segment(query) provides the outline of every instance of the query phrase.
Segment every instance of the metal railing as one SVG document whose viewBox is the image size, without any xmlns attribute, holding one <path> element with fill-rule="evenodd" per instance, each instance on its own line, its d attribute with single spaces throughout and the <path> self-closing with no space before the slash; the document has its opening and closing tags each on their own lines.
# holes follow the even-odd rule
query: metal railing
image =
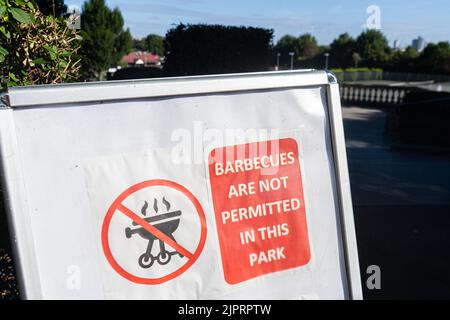
<svg viewBox="0 0 450 320">
<path fill-rule="evenodd" d="M 341 99 L 344 102 L 349 103 L 385 105 L 398 105 L 403 104 L 405 95 L 413 90 L 417 90 L 416 88 L 408 87 L 377 86 L 367 86 L 355 84 L 347 84 L 345 83 L 340 85 L 340 89 Z"/>
<path fill-rule="evenodd" d="M 343 71 L 333 70 L 340 82 L 370 81 L 385 81 L 408 82 L 413 82 L 434 81 L 435 83 L 444 82 L 450 82 L 450 75 L 434 74 L 409 73 L 405 72 L 394 72 L 377 70 L 369 71 Z"/>
<path fill-rule="evenodd" d="M 450 82 L 450 75 L 434 74 L 407 73 L 405 72 L 394 72 L 384 71 L 382 77 L 383 80 L 388 81 L 414 82 L 433 81 L 437 83 L 440 82 Z"/>
</svg>

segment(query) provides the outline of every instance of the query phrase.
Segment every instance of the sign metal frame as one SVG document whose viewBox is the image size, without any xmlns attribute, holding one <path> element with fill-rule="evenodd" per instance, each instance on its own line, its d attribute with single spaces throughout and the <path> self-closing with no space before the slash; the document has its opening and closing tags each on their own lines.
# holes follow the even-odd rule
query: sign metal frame
<svg viewBox="0 0 450 320">
<path fill-rule="evenodd" d="M 35 250 L 26 194 L 24 174 L 21 165 L 21 159 L 16 134 L 14 112 L 25 108 L 60 107 L 69 104 L 74 105 L 141 99 L 220 93 L 234 93 L 252 90 L 262 90 L 296 88 L 322 86 L 326 89 L 328 115 L 337 190 L 337 197 L 339 204 L 340 231 L 342 236 L 349 299 L 362 299 L 362 290 L 349 177 L 339 91 L 336 77 L 331 72 L 310 70 L 296 70 L 292 71 L 200 76 L 103 82 L 32 86 L 12 88 L 0 95 L 0 162 L 2 188 L 15 258 L 16 268 L 22 299 L 43 299 Z"/>
</svg>

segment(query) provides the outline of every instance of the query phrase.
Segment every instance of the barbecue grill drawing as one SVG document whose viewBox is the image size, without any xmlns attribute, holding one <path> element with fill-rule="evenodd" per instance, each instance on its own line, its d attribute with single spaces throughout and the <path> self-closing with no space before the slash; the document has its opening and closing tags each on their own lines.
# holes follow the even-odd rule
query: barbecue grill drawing
<svg viewBox="0 0 450 320">
<path fill-rule="evenodd" d="M 169 263 L 173 255 L 178 255 L 182 258 L 182 254 L 176 251 L 168 251 L 165 247 L 165 243 L 154 235 L 133 221 L 132 224 L 135 228 L 129 227 L 125 228 L 125 234 L 127 238 L 131 238 L 133 234 L 137 234 L 144 239 L 148 240 L 147 250 L 139 257 L 138 262 L 141 267 L 146 269 L 151 267 L 154 264 L 155 260 L 161 265 L 165 265 Z M 154 199 L 153 209 L 157 215 L 144 218 L 145 221 L 149 223 L 174 241 L 176 241 L 173 235 L 179 225 L 182 212 L 180 210 L 170 211 L 171 204 L 163 197 L 162 201 L 168 211 L 163 214 L 158 214 L 158 203 L 156 199 Z M 155 240 L 159 240 L 159 253 L 153 256 L 152 251 L 153 245 Z M 148 203 L 146 200 L 141 210 L 142 215 L 146 216 L 147 214 Z"/>
</svg>

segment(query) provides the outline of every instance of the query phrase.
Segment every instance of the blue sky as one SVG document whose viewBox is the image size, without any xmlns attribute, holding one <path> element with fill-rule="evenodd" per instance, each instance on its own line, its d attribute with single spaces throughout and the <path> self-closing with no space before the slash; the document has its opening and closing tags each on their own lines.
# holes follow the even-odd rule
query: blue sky
<svg viewBox="0 0 450 320">
<path fill-rule="evenodd" d="M 407 0 L 386 1 L 376 0 L 371 1 L 357 0 L 222 0 L 106 0 L 108 6 L 120 8 L 124 17 L 126 25 L 135 37 L 142 37 L 150 33 L 164 34 L 175 23 L 202 23 L 255 26 L 259 27 L 274 28 L 276 40 L 285 34 L 297 35 L 308 32 L 316 36 L 320 44 L 328 44 L 341 33 L 347 32 L 356 37 L 362 30 L 369 16 L 366 12 L 367 6 L 376 5 L 381 9 L 381 31 L 387 36 L 390 41 L 399 40 L 402 46 L 410 45 L 412 39 L 421 34 L 427 42 L 450 41 L 450 2 L 446 0 L 433 0 L 429 1 Z M 65 0 L 67 5 L 82 6 L 83 0 Z"/>
</svg>

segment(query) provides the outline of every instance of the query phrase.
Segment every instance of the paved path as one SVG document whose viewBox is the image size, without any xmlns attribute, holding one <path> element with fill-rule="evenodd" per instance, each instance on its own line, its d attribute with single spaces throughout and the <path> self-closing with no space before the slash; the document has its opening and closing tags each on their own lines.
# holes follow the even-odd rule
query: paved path
<svg viewBox="0 0 450 320">
<path fill-rule="evenodd" d="M 343 110 L 349 166 L 362 274 L 364 282 L 366 278 L 365 271 L 368 265 L 375 264 L 381 266 L 382 278 L 382 290 L 376 291 L 364 290 L 365 298 L 373 299 L 382 298 L 450 298 L 450 209 L 450 155 L 444 155 L 398 150 L 390 148 L 385 138 L 384 132 L 385 114 L 382 110 L 353 107 L 344 107 Z"/>
</svg>

